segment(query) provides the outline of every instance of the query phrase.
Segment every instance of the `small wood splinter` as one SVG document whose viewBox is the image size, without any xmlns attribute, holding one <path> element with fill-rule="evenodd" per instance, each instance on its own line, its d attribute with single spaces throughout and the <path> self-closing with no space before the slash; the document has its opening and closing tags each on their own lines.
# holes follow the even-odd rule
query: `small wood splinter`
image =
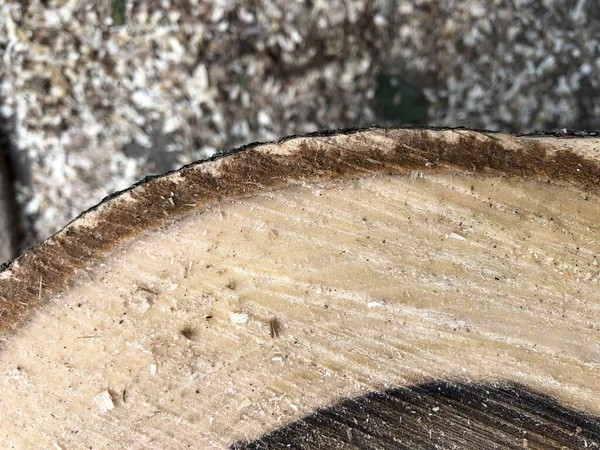
<svg viewBox="0 0 600 450">
<path fill-rule="evenodd" d="M 269 326 L 270 334 L 271 338 L 277 338 L 280 336 L 281 330 L 281 324 L 279 320 L 275 317 L 274 317 L 269 320 Z"/>
<path fill-rule="evenodd" d="M 112 397 L 108 391 L 103 391 L 95 396 L 94 399 L 96 404 L 102 413 L 106 413 L 112 410 L 115 406 Z"/>
</svg>

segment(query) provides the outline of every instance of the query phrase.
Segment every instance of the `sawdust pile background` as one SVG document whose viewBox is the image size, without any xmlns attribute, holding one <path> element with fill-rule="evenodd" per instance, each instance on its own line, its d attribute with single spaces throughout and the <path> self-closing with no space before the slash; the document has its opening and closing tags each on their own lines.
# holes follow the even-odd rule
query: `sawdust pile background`
<svg viewBox="0 0 600 450">
<path fill-rule="evenodd" d="M 230 147 L 325 128 L 382 125 L 419 124 L 472 127 L 515 132 L 562 128 L 597 129 L 600 123 L 600 3 L 589 0 L 455 0 L 305 0 L 183 1 L 1 0 L 0 5 L 0 113 L 10 146 L 25 246 L 48 236 L 111 192 L 124 188 L 146 175 L 166 171 Z"/>
</svg>

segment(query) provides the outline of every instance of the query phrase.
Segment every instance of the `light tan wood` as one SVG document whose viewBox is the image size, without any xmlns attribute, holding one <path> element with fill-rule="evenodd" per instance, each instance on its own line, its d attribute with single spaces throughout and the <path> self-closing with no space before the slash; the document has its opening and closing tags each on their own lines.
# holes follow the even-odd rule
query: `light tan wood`
<svg viewBox="0 0 600 450">
<path fill-rule="evenodd" d="M 224 179 L 241 170 L 253 189 L 172 211 L 181 201 L 177 194 L 156 196 L 153 208 L 162 211 L 163 219 L 113 239 L 111 247 L 95 253 L 48 283 L 25 257 L 0 275 L 5 292 L 18 292 L 17 283 L 26 283 L 37 299 L 25 299 L 25 310 L 8 311 L 0 359 L 2 403 L 0 434 L 9 448 L 222 448 L 257 439 L 318 409 L 371 392 L 441 380 L 457 383 L 516 383 L 591 418 L 591 430 L 569 430 L 574 440 L 584 435 L 594 446 L 594 416 L 600 416 L 600 295 L 600 208 L 597 179 L 559 175 L 549 179 L 543 165 L 516 177 L 509 169 L 467 168 L 431 159 L 422 164 L 396 163 L 385 154 L 425 151 L 411 140 L 415 134 L 444 142 L 457 142 L 466 136 L 483 142 L 491 137 L 467 131 L 373 130 L 352 134 L 303 138 L 258 147 L 190 168 Z M 511 152 L 530 139 L 543 146 L 548 156 L 567 148 L 589 172 L 598 168 L 597 139 L 562 140 L 491 135 Z M 165 180 L 159 178 L 111 200 L 69 225 L 101 240 L 103 217 L 115 208 L 134 210 L 144 191 Z M 319 168 L 284 175 L 275 184 L 253 178 L 251 163 L 266 164 L 261 153 L 311 166 L 310 156 L 337 155 Z M 329 447 L 360 448 L 350 426 Z M 529 448 L 552 448 L 554 436 L 531 438 Z M 181 188 L 198 189 L 183 173 L 168 175 Z M 60 235 L 43 244 L 51 248 L 59 242 Z M 360 168 L 361 157 L 372 159 L 367 168 Z M 6 298 L 5 310 L 20 298 Z M 353 163 L 335 166 L 340 156 Z M 464 445 L 483 448 L 475 440 Z M 334 154 L 339 146 L 350 153 Z"/>
</svg>

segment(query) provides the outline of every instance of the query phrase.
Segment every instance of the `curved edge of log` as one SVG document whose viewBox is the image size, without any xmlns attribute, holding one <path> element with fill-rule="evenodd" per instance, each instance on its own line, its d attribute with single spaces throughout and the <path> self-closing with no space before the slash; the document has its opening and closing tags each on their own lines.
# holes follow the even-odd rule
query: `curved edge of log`
<svg viewBox="0 0 600 450">
<path fill-rule="evenodd" d="M 17 328 L 49 295 L 66 287 L 74 271 L 106 253 L 116 244 L 150 228 L 163 224 L 193 210 L 204 209 L 225 199 L 246 197 L 266 189 L 296 182 L 333 179 L 343 175 L 384 173 L 393 174 L 409 174 L 413 171 L 434 172 L 453 170 L 479 174 L 505 175 L 556 183 L 567 183 L 580 186 L 592 193 L 600 193 L 600 138 L 594 133 L 573 133 L 541 134 L 517 136 L 485 131 L 443 128 L 373 128 L 315 132 L 302 136 L 291 136 L 276 142 L 251 144 L 217 154 L 210 159 L 193 163 L 180 169 L 157 176 L 146 177 L 126 190 L 116 192 L 76 218 L 61 230 L 10 263 L 0 266 L 0 333 L 6 333 Z"/>
</svg>

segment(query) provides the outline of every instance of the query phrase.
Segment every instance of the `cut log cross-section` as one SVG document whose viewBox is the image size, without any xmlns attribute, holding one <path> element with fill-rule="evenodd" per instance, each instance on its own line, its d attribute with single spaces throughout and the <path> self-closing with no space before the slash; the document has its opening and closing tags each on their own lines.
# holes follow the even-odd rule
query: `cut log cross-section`
<svg viewBox="0 0 600 450">
<path fill-rule="evenodd" d="M 432 129 L 369 129 L 317 134 L 243 148 L 140 183 L 107 199 L 0 272 L 1 384 L 0 440 L 5 448 L 125 448 L 138 449 L 225 448 L 377 449 L 400 448 L 600 448 L 600 139 L 593 136 L 517 136 L 462 130 Z"/>
</svg>

